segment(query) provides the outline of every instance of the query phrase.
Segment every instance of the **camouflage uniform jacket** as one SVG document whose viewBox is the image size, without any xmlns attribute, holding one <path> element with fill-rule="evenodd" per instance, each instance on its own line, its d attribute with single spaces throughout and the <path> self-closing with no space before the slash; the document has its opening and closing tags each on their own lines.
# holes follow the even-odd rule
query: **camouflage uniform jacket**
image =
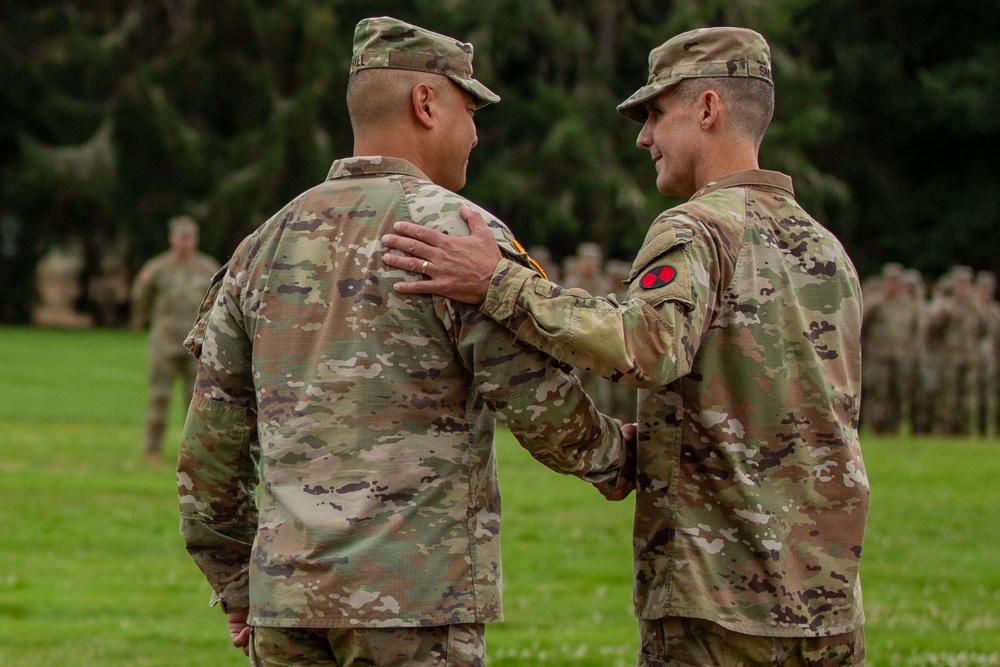
<svg viewBox="0 0 1000 667">
<path fill-rule="evenodd" d="M 904 296 L 899 296 L 892 298 L 885 297 L 874 300 L 865 308 L 862 327 L 862 339 L 865 358 L 894 359 L 905 360 L 913 357 L 913 347 L 917 344 L 921 327 L 918 310 L 912 300 Z"/>
<path fill-rule="evenodd" d="M 634 533 L 636 614 L 645 620 L 669 616 L 703 618 L 740 633 L 769 636 L 817 636 L 847 632 L 864 623 L 858 571 L 870 494 L 857 433 L 860 384 L 860 287 L 855 271 L 839 242 L 794 202 L 791 179 L 779 173 L 756 170 L 733 174 L 707 185 L 687 202 L 656 218 L 632 267 L 627 300 L 603 299 L 561 288 L 503 259 L 498 267 L 482 309 L 531 344 L 571 364 L 641 388 Z"/>
<path fill-rule="evenodd" d="M 336 161 L 326 181 L 299 196 L 241 243 L 205 306 L 189 344 L 201 354 L 195 394 L 186 422 L 177 471 L 183 534 L 188 549 L 228 611 L 250 605 L 250 624 L 283 627 L 389 627 L 496 621 L 501 619 L 500 500 L 493 443 L 496 415 L 537 459 L 554 470 L 601 482 L 616 476 L 624 452 L 619 423 L 597 412 L 568 367 L 527 347 L 474 307 L 431 296 L 400 297 L 392 283 L 413 275 L 381 263 L 381 237 L 400 219 L 455 233 L 468 233 L 457 211 L 467 200 L 430 182 L 415 166 L 399 158 L 359 157 Z M 505 226 L 490 217 L 497 239 L 517 261 L 527 261 Z"/>
<path fill-rule="evenodd" d="M 150 325 L 149 344 L 151 354 L 167 357 L 186 357 L 190 354 L 184 346 L 185 338 L 198 314 L 199 308 L 212 281 L 213 276 L 219 268 L 219 263 L 209 255 L 198 252 L 188 261 L 178 261 L 169 251 L 153 257 L 141 268 L 133 285 L 131 297 L 132 319 L 138 326 Z"/>
</svg>

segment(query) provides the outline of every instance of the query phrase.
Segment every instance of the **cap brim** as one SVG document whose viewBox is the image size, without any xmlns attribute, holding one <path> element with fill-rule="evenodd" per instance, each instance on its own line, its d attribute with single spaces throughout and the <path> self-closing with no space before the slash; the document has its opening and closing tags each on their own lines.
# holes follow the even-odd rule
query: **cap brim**
<svg viewBox="0 0 1000 667">
<path fill-rule="evenodd" d="M 648 113 L 644 106 L 644 103 L 654 98 L 671 86 L 677 83 L 677 80 L 668 80 L 653 83 L 642 87 L 627 99 L 617 106 L 617 111 L 627 118 L 640 123 L 644 123 L 647 117 Z"/>
<path fill-rule="evenodd" d="M 501 100 L 500 96 L 475 79 L 456 77 L 458 76 L 449 76 L 456 84 L 471 94 L 476 99 L 477 109 L 492 103 L 496 103 Z"/>
</svg>

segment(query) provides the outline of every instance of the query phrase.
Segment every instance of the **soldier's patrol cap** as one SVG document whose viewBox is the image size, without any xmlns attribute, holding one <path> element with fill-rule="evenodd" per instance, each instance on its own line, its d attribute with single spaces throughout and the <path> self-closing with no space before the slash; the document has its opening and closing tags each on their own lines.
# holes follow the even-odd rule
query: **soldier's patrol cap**
<svg viewBox="0 0 1000 667">
<path fill-rule="evenodd" d="M 168 225 L 169 235 L 174 236 L 191 237 L 198 236 L 198 226 L 195 220 L 191 216 L 177 216 L 169 220 Z"/>
<path fill-rule="evenodd" d="M 500 101 L 499 96 L 473 77 L 473 45 L 390 17 L 374 17 L 361 20 L 355 30 L 350 74 L 364 69 L 385 68 L 430 72 L 447 77 L 474 97 L 478 108 Z"/>
<path fill-rule="evenodd" d="M 693 78 L 711 78 L 744 77 L 760 79 L 772 84 L 770 51 L 766 40 L 758 33 L 750 29 L 731 27 L 714 27 L 697 29 L 677 35 L 651 51 L 649 55 L 649 75 L 647 83 L 617 107 L 618 111 L 631 120 L 644 123 L 647 113 L 643 104 L 682 80 Z"/>
</svg>

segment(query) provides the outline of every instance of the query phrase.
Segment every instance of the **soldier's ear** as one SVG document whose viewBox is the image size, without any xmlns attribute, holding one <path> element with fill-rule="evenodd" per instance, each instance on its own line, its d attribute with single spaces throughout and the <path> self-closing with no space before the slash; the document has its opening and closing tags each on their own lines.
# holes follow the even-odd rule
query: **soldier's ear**
<svg viewBox="0 0 1000 667">
<path fill-rule="evenodd" d="M 700 123 L 703 130 L 709 130 L 717 121 L 721 110 L 722 104 L 720 97 L 714 90 L 708 90 L 699 95 L 700 109 Z"/>
<path fill-rule="evenodd" d="M 425 83 L 418 83 L 413 88 L 411 92 L 411 109 L 417 122 L 428 129 L 433 128 L 436 123 L 437 117 L 434 108 L 436 101 L 436 94 L 433 88 Z"/>
</svg>

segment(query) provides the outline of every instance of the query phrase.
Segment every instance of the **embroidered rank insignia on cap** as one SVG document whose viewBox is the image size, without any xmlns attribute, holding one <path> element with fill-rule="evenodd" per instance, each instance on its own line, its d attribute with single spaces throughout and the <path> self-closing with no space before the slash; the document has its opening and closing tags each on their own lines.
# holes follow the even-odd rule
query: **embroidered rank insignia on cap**
<svg viewBox="0 0 1000 667">
<path fill-rule="evenodd" d="M 653 268 L 646 272 L 639 281 L 642 288 L 647 290 L 654 289 L 668 285 L 676 278 L 677 274 L 676 270 L 670 265 L 662 265 Z"/>
</svg>

